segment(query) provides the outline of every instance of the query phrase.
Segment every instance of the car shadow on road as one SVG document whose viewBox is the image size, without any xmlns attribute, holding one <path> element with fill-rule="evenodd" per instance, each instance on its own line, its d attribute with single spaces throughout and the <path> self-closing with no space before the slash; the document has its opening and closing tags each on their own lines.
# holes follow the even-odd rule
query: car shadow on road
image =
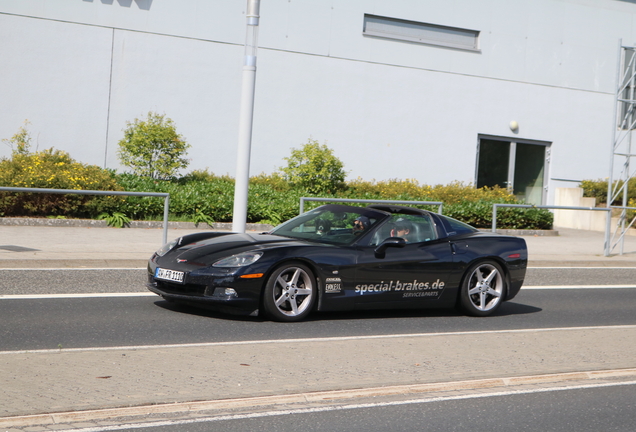
<svg viewBox="0 0 636 432">
<path fill-rule="evenodd" d="M 468 316 L 461 311 L 453 308 L 443 309 L 429 309 L 375 310 L 362 310 L 342 312 L 318 312 L 309 316 L 305 321 L 338 320 L 342 320 L 400 318 L 450 318 L 455 317 L 462 318 L 487 319 L 491 317 L 500 317 L 529 314 L 541 312 L 541 308 L 518 303 L 506 302 L 493 314 L 489 317 L 481 318 Z"/>
<path fill-rule="evenodd" d="M 302 321 L 306 322 L 385 319 L 398 318 L 442 318 L 463 317 L 470 318 L 457 309 L 449 308 L 447 309 L 417 309 L 363 310 L 328 312 L 314 312 Z M 254 316 L 234 315 L 209 309 L 203 307 L 187 304 L 168 302 L 164 300 L 160 300 L 153 302 L 160 307 L 175 312 L 184 314 L 230 321 L 255 322 L 266 322 L 271 321 L 262 315 Z M 540 312 L 543 310 L 534 306 L 512 302 L 505 302 L 491 317 L 501 317 L 532 314 Z M 488 317 L 474 319 L 488 319 Z"/>
<path fill-rule="evenodd" d="M 153 303 L 160 308 L 183 314 L 219 319 L 230 321 L 260 322 L 267 321 L 264 317 L 258 316 L 235 315 L 214 310 L 203 307 L 203 306 L 184 303 L 171 302 L 164 300 L 158 300 Z"/>
</svg>

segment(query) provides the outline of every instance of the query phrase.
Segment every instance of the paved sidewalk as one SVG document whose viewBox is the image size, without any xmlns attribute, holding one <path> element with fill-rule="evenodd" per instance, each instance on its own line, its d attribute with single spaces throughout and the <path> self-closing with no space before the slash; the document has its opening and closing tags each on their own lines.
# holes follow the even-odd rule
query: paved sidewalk
<svg viewBox="0 0 636 432">
<path fill-rule="evenodd" d="M 459 381 L 585 371 L 627 369 L 636 367 L 636 326 L 601 328 L 471 333 L 339 338 L 328 340 L 267 341 L 256 343 L 220 343 L 204 345 L 125 349 L 119 348 L 0 353 L 0 428 L 3 423 L 2 417 L 167 403 L 218 400 L 247 397 L 304 393 L 332 390 L 359 389 L 411 384 L 455 382 Z"/>
</svg>

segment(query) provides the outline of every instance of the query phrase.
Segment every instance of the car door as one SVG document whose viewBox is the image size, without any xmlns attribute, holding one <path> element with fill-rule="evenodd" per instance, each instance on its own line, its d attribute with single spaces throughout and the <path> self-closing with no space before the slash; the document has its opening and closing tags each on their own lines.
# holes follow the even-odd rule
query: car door
<svg viewBox="0 0 636 432">
<path fill-rule="evenodd" d="M 406 307 L 421 307 L 444 298 L 443 294 L 448 284 L 448 279 L 453 267 L 453 256 L 451 246 L 447 239 L 438 239 L 431 218 L 427 215 L 394 215 L 386 224 L 379 228 L 374 240 L 370 241 L 369 245 L 361 247 L 355 274 L 355 302 L 357 308 Z M 406 219 L 410 224 L 411 229 L 410 238 L 404 242 L 396 242 L 393 236 L 396 231 L 395 227 Z M 378 253 L 387 239 L 393 244 Z"/>
</svg>

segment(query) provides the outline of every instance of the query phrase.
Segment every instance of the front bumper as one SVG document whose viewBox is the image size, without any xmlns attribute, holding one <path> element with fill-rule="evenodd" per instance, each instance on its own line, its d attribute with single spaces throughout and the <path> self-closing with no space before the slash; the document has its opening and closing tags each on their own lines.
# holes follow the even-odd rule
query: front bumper
<svg viewBox="0 0 636 432">
<path fill-rule="evenodd" d="M 155 279 L 152 274 L 148 274 L 148 281 L 146 286 L 150 291 L 155 293 L 167 300 L 192 305 L 198 307 L 215 310 L 220 312 L 238 315 L 258 315 L 260 300 L 260 286 L 256 287 L 243 286 L 241 287 L 224 284 L 223 287 L 230 287 L 235 289 L 237 295 L 220 295 L 216 289 L 220 287 L 211 280 L 209 284 L 201 285 L 172 283 Z"/>
</svg>

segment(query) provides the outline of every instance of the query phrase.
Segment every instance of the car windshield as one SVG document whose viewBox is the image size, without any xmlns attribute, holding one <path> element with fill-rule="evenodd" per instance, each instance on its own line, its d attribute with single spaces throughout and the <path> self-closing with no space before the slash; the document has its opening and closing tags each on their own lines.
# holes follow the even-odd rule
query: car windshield
<svg viewBox="0 0 636 432">
<path fill-rule="evenodd" d="M 319 207 L 296 217 L 274 228 L 270 234 L 323 243 L 342 244 L 351 244 L 368 232 L 378 221 L 387 215 L 370 209 L 342 206 L 328 205 Z"/>
</svg>

